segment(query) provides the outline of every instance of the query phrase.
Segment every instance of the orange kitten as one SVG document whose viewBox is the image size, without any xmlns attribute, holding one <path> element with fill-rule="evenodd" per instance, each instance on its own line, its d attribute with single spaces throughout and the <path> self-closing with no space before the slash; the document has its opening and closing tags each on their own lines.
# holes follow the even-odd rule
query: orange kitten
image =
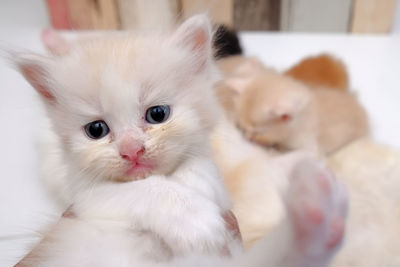
<svg viewBox="0 0 400 267">
<path fill-rule="evenodd" d="M 247 138 L 259 144 L 283 151 L 288 151 L 303 148 L 328 154 L 335 151 L 354 140 L 368 133 L 368 123 L 366 113 L 353 94 L 342 90 L 330 90 L 324 87 L 319 87 L 311 89 L 299 81 L 267 68 L 255 59 L 239 57 L 232 57 L 220 61 L 219 65 L 226 76 L 225 80 L 219 84 L 219 95 L 225 108 L 231 111 L 234 120 Z"/>
<path fill-rule="evenodd" d="M 339 60 L 329 55 L 325 54 L 320 55 L 306 58 L 285 72 L 288 75 L 296 79 L 304 82 L 311 86 L 315 87 L 324 86 L 328 86 L 333 89 L 348 91 L 349 89 L 349 78 L 346 69 L 345 65 Z"/>
</svg>

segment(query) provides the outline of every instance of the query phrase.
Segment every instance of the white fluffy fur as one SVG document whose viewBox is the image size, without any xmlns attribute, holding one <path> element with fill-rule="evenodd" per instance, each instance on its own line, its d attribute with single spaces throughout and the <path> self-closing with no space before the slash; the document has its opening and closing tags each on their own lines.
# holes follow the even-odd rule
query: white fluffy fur
<svg viewBox="0 0 400 267">
<path fill-rule="evenodd" d="M 66 54 L 58 53 L 51 57 L 27 54 L 18 56 L 17 63 L 21 71 L 30 82 L 42 95 L 59 145 L 53 148 L 61 153 L 54 157 L 52 165 L 59 161 L 58 175 L 65 181 L 65 198 L 72 200 L 73 218 L 65 217 L 49 232 L 35 250 L 20 263 L 37 266 L 155 266 L 161 265 L 190 266 L 314 266 L 315 260 L 311 254 L 298 252 L 299 247 L 292 229 L 292 221 L 284 222 L 274 238 L 266 240 L 247 254 L 242 254 L 239 240 L 227 229 L 222 215 L 231 209 L 230 199 L 216 168 L 210 158 L 209 135 L 218 121 L 219 110 L 212 92 L 216 77 L 211 57 L 211 40 L 210 25 L 204 16 L 190 18 L 170 36 L 155 36 L 101 38 L 85 42 L 70 48 Z M 122 141 L 128 137 L 145 145 L 144 157 L 155 165 L 152 171 L 139 177 L 131 177 L 125 174 L 130 165 L 118 154 Z M 147 125 L 143 118 L 146 108 L 157 105 L 171 105 L 171 117 L 163 124 Z M 84 134 L 83 125 L 98 119 L 106 121 L 111 130 L 110 134 L 98 140 L 91 140 Z M 310 239 L 306 246 L 323 245 L 326 240 L 324 234 Z M 318 262 L 318 267 L 328 263 L 332 254 L 330 250 L 320 255 L 324 263 Z M 303 183 L 314 184 L 315 173 L 310 173 L 311 180 L 298 180 Z"/>
</svg>

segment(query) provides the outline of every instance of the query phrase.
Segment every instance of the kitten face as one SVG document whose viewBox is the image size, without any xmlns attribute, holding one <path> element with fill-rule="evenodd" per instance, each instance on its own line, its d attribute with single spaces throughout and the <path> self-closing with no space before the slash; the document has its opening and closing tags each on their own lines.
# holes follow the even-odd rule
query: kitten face
<svg viewBox="0 0 400 267">
<path fill-rule="evenodd" d="M 56 132 L 60 137 L 66 157 L 78 173 L 92 180 L 110 180 L 126 181 L 145 177 L 151 174 L 169 174 L 183 161 L 189 157 L 204 154 L 208 135 L 216 120 L 216 106 L 211 87 L 214 82 L 214 73 L 211 61 L 210 26 L 202 16 L 187 21 L 170 37 L 117 37 L 88 41 L 70 49 L 68 54 L 49 58 L 27 55 L 19 57 L 19 66 L 24 75 L 44 98 Z"/>
<path fill-rule="evenodd" d="M 310 101 L 310 94 L 302 85 L 290 79 L 276 73 L 265 70 L 254 77 L 243 85 L 246 87 L 242 89 L 236 100 L 236 111 L 237 125 L 243 132 L 248 139 L 263 145 L 285 148 L 293 137 L 300 131 L 301 126 L 307 118 L 305 114 L 306 108 Z"/>
</svg>

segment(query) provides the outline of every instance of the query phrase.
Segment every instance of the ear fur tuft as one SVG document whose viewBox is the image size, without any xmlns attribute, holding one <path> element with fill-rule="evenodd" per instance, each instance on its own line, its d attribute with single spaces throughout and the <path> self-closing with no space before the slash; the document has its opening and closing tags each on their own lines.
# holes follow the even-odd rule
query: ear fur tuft
<svg viewBox="0 0 400 267">
<path fill-rule="evenodd" d="M 203 15 L 197 15 L 192 17 L 187 20 L 174 32 L 172 36 L 172 40 L 173 44 L 190 50 L 193 55 L 195 60 L 194 64 L 196 64 L 199 70 L 203 69 L 207 62 L 212 56 L 212 49 L 211 42 L 212 36 L 211 29 L 211 25 L 207 16 Z"/>
<path fill-rule="evenodd" d="M 56 100 L 54 95 L 50 88 L 49 83 L 49 75 L 47 70 L 50 59 L 43 56 L 38 55 L 34 54 L 19 54 L 14 61 L 16 64 L 19 70 L 30 84 L 34 87 L 39 94 L 48 102 L 54 103 Z"/>
</svg>

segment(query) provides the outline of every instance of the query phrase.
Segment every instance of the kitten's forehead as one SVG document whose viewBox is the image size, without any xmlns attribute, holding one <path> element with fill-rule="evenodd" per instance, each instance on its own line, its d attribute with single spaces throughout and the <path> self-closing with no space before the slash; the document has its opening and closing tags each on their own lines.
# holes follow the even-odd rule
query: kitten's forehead
<svg viewBox="0 0 400 267">
<path fill-rule="evenodd" d="M 160 38 L 159 42 L 144 38 L 119 38 L 121 39 L 101 40 L 91 41 L 83 44 L 75 49 L 65 61 L 65 68 L 59 78 L 74 75 L 74 85 L 70 90 L 78 90 L 81 96 L 91 100 L 86 102 L 93 102 L 105 112 L 112 110 L 123 115 L 125 110 L 136 110 L 140 105 L 170 101 L 176 94 L 172 89 L 176 86 L 183 75 L 179 75 L 180 71 L 185 69 L 184 53 L 173 47 L 164 40 Z M 73 75 L 70 70 L 76 71 Z"/>
<path fill-rule="evenodd" d="M 77 49 L 76 55 L 80 61 L 89 66 L 95 76 L 102 76 L 106 73 L 112 70 L 124 81 L 129 82 L 133 79 L 150 82 L 156 78 L 162 76 L 165 72 L 169 72 L 169 76 L 174 74 L 173 69 L 184 63 L 183 57 L 176 47 L 171 46 L 164 38 L 148 38 L 142 37 L 122 38 L 115 39 L 107 39 L 88 42 Z"/>
</svg>

